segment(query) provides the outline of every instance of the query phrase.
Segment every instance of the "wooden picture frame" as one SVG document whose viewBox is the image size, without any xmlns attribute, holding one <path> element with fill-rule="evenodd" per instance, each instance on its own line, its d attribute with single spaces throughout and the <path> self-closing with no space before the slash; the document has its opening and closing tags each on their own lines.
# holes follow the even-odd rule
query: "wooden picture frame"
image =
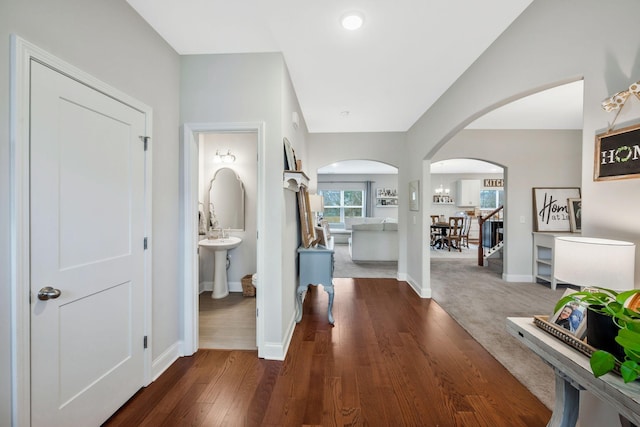
<svg viewBox="0 0 640 427">
<path fill-rule="evenodd" d="M 581 198 L 580 187 L 533 187 L 533 207 L 534 231 L 539 232 L 567 232 L 571 231 L 569 209 L 567 203 L 567 199 Z"/>
<path fill-rule="evenodd" d="M 310 210 L 309 197 L 306 187 L 301 186 L 298 192 L 298 205 L 301 231 L 302 245 L 307 249 L 316 243 L 312 215 Z"/>
<path fill-rule="evenodd" d="M 581 232 L 581 198 L 568 198 L 567 202 L 569 210 L 570 228 L 570 232 Z"/>
<path fill-rule="evenodd" d="M 331 237 L 329 223 L 325 220 L 321 220 L 319 226 L 315 226 L 316 240 L 317 244 L 321 245 L 328 248 Z"/>
<path fill-rule="evenodd" d="M 328 239 L 324 233 L 324 229 L 323 228 L 319 226 L 315 226 L 314 229 L 315 227 L 316 238 L 317 244 L 327 247 L 328 243 Z"/>
<path fill-rule="evenodd" d="M 617 130 L 596 135 L 595 140 L 594 169 L 594 181 L 601 181 L 640 178 L 640 123 Z"/>
<path fill-rule="evenodd" d="M 320 226 L 322 227 L 327 243 L 331 237 L 330 226 L 329 222 L 326 220 L 322 220 L 320 222 Z"/>
</svg>

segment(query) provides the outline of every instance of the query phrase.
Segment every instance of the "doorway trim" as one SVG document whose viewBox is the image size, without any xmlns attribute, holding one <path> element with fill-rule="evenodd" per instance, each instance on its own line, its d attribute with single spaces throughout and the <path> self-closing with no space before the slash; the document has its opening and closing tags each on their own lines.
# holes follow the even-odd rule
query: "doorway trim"
<svg viewBox="0 0 640 427">
<path fill-rule="evenodd" d="M 30 298 L 30 189 L 29 122 L 30 98 L 30 61 L 34 60 L 145 114 L 146 136 L 152 137 L 152 108 L 17 36 L 12 33 L 11 38 L 10 76 L 10 234 L 10 244 L 11 340 L 11 404 L 13 425 L 31 425 L 31 391 Z M 150 337 L 152 326 L 151 309 L 152 253 L 150 248 L 144 252 L 144 334 Z M 151 202 L 152 186 L 152 153 L 150 144 L 145 156 L 145 236 L 152 241 L 152 206 Z M 151 382 L 152 351 L 148 348 L 144 355 L 144 386 Z"/>
<path fill-rule="evenodd" d="M 258 169 L 257 174 L 257 262 L 256 266 L 258 278 L 264 277 L 264 256 L 266 249 L 263 240 L 258 238 L 266 227 L 264 209 L 266 205 L 264 198 L 266 193 L 264 186 L 266 181 L 264 164 L 265 136 L 265 122 L 230 122 L 228 123 L 185 123 L 182 130 L 181 153 L 180 191 L 181 195 L 180 206 L 181 233 L 182 237 L 180 246 L 184 302 L 183 311 L 183 355 L 193 355 L 199 348 L 198 337 L 199 333 L 198 314 L 199 305 L 198 296 L 198 213 L 198 139 L 195 135 L 199 133 L 244 132 L 252 132 L 257 134 Z M 264 299 L 262 290 L 258 287 L 256 294 L 256 342 L 258 349 L 258 357 L 264 357 L 264 329 L 265 319 L 257 314 L 265 312 L 263 308 Z"/>
</svg>

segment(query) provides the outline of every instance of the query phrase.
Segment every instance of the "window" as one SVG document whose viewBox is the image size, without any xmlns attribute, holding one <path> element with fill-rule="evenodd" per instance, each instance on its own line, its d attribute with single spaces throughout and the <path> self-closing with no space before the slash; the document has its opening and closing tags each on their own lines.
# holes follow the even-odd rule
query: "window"
<svg viewBox="0 0 640 427">
<path fill-rule="evenodd" d="M 504 204 L 504 189 L 496 189 L 494 190 L 480 190 L 480 209 L 489 209 L 493 210 Z"/>
<path fill-rule="evenodd" d="M 354 217 L 364 217 L 364 191 L 360 190 L 321 190 L 319 193 L 323 195 L 324 201 L 324 208 L 323 219 L 331 223 L 345 223 L 345 218 Z"/>
</svg>

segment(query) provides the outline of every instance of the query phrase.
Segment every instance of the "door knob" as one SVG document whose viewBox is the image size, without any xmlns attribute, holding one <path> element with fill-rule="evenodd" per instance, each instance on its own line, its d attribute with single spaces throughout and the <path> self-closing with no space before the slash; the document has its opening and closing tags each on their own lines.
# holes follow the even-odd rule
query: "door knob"
<svg viewBox="0 0 640 427">
<path fill-rule="evenodd" d="M 38 299 L 43 301 L 57 298 L 61 295 L 61 291 L 58 289 L 52 288 L 54 287 L 46 286 L 48 287 L 43 287 L 38 293 Z"/>
</svg>

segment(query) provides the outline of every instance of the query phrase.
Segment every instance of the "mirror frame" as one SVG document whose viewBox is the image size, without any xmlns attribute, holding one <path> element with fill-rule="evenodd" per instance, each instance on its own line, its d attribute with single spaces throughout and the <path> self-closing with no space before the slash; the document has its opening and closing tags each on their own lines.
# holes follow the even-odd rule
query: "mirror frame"
<svg viewBox="0 0 640 427">
<path fill-rule="evenodd" d="M 231 171 L 234 175 L 239 184 L 239 186 L 242 192 L 241 206 L 242 212 L 242 228 L 237 228 L 225 227 L 223 228 L 228 229 L 231 231 L 245 231 L 246 227 L 245 201 L 246 195 L 246 191 L 243 182 L 238 174 L 234 169 L 227 167 L 221 167 L 215 171 L 212 178 L 209 183 L 208 195 L 207 195 L 209 204 L 208 206 L 210 207 L 212 203 L 211 198 L 211 193 L 213 184 L 216 178 L 221 171 L 226 170 Z M 207 219 L 207 226 L 208 228 L 211 220 L 209 216 Z"/>
</svg>

